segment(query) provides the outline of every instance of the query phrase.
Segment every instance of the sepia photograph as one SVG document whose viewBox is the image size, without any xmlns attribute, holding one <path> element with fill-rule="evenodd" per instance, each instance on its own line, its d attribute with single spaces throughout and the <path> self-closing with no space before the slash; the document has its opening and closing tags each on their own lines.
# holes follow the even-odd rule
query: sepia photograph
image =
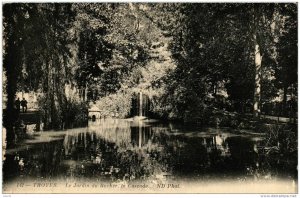
<svg viewBox="0 0 300 198">
<path fill-rule="evenodd" d="M 235 3 L 132 2 L 117 3 L 89 2 L 38 2 L 2 2 L 2 194 L 11 194 L 186 194 L 294 194 L 298 193 L 298 7 L 297 2 Z"/>
</svg>

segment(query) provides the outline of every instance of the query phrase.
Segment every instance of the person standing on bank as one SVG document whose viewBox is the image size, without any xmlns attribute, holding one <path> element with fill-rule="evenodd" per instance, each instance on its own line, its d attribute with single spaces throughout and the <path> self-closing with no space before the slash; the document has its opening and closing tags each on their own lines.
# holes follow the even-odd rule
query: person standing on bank
<svg viewBox="0 0 300 198">
<path fill-rule="evenodd" d="M 23 113 L 26 112 L 27 112 L 27 102 L 24 97 L 23 100 L 21 102 L 22 109 Z"/>
<path fill-rule="evenodd" d="M 15 102 L 15 106 L 18 113 L 20 112 L 20 100 L 18 97 L 17 100 Z"/>
</svg>

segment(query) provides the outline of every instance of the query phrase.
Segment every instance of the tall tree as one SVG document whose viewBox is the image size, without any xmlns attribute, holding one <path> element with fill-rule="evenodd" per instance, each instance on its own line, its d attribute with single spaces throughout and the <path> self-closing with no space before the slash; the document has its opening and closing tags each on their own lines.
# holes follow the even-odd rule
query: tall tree
<svg viewBox="0 0 300 198">
<path fill-rule="evenodd" d="M 62 109 L 66 103 L 65 92 L 65 85 L 72 77 L 70 61 L 71 51 L 70 27 L 74 20 L 74 16 L 72 12 L 72 4 L 5 4 L 4 8 L 5 10 L 4 16 L 7 21 L 4 24 L 5 27 L 4 32 L 6 39 L 5 47 L 6 51 L 6 57 L 10 57 L 15 60 L 10 60 L 10 58 L 6 58 L 4 64 L 7 69 L 13 71 L 14 79 L 10 80 L 10 71 L 6 73 L 9 78 L 7 86 L 9 102 L 6 108 L 11 108 L 17 87 L 21 90 L 38 90 L 44 94 L 43 107 L 46 127 L 53 128 L 60 128 L 62 121 Z M 19 62 L 11 63 L 17 59 Z M 18 86 L 15 82 L 19 82 Z"/>
<path fill-rule="evenodd" d="M 64 115 L 63 110 L 66 106 L 65 85 L 71 80 L 73 75 L 71 69 L 72 65 L 70 64 L 72 39 L 69 32 L 74 20 L 74 15 L 72 9 L 72 4 L 31 4 L 34 8 L 30 14 L 29 12 L 29 18 L 32 23 L 32 28 L 36 28 L 38 30 L 31 30 L 35 31 L 39 30 L 39 37 L 35 32 L 31 34 L 30 41 L 34 43 L 36 56 L 41 60 L 40 64 L 33 65 L 36 67 L 40 67 L 41 74 L 40 84 L 42 84 L 42 92 L 45 93 L 43 102 L 44 120 L 46 128 L 60 128 L 64 119 Z M 34 75 L 32 73 L 29 78 Z"/>
<path fill-rule="evenodd" d="M 22 48 L 24 40 L 23 34 L 25 19 L 26 10 L 19 4 L 4 4 L 3 9 L 3 21 L 4 31 L 3 35 L 5 41 L 3 49 L 4 53 L 3 62 L 3 66 L 7 79 L 6 85 L 5 89 L 6 89 L 7 98 L 6 111 L 4 115 L 4 126 L 6 127 L 7 135 L 6 139 L 8 148 L 12 145 L 15 138 L 15 135 L 13 130 L 13 126 L 16 119 L 17 115 L 14 109 L 14 104 L 15 96 L 17 89 L 18 85 L 18 81 L 22 70 L 22 59 L 23 57 L 22 52 Z"/>
<path fill-rule="evenodd" d="M 275 71 L 277 86 L 278 88 L 283 89 L 283 110 L 286 114 L 287 96 L 288 94 L 292 94 L 295 96 L 298 94 L 295 92 L 296 88 L 292 89 L 292 87 L 297 87 L 297 73 L 298 75 L 297 68 L 298 53 L 297 38 L 297 4 L 282 4 L 279 11 L 281 18 L 283 21 L 283 25 L 282 29 L 277 45 L 277 51 L 278 55 L 277 57 L 278 63 Z M 289 88 L 293 91 L 288 92 Z"/>
</svg>

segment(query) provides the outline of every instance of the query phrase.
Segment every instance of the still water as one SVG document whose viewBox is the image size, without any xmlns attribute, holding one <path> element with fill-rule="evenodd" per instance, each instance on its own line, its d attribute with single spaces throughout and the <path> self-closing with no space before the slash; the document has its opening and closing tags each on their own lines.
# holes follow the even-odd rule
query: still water
<svg viewBox="0 0 300 198">
<path fill-rule="evenodd" d="M 291 162 L 287 160 L 269 157 L 262 153 L 264 135 L 241 135 L 228 129 L 204 128 L 194 128 L 176 124 L 155 122 L 150 120 L 140 121 L 113 119 L 102 119 L 94 122 L 90 122 L 88 127 L 59 131 L 32 132 L 32 138 L 27 140 L 15 149 L 7 151 L 4 156 L 3 173 L 4 182 L 11 182 L 21 179 L 94 179 L 111 182 L 122 181 L 160 181 L 164 180 L 201 181 L 212 180 L 218 181 L 224 179 L 245 181 L 252 180 L 270 180 L 284 178 L 293 180 L 297 178 L 296 162 Z"/>
</svg>

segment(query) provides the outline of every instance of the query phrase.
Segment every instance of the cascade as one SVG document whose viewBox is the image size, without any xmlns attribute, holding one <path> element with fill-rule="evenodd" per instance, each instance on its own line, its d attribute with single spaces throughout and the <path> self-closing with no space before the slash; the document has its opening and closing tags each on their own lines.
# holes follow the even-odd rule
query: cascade
<svg viewBox="0 0 300 198">
<path fill-rule="evenodd" d="M 143 115 L 143 97 L 142 94 L 143 96 L 142 92 L 139 92 L 139 116 L 142 117 Z"/>
</svg>

